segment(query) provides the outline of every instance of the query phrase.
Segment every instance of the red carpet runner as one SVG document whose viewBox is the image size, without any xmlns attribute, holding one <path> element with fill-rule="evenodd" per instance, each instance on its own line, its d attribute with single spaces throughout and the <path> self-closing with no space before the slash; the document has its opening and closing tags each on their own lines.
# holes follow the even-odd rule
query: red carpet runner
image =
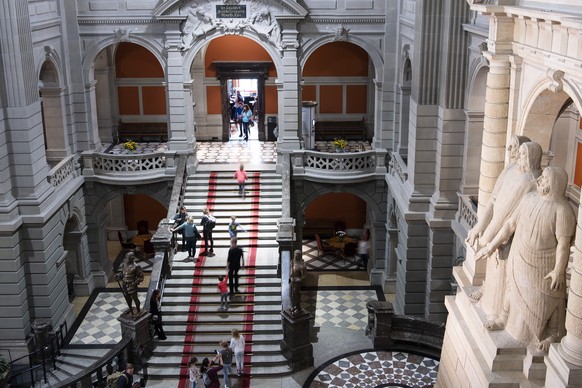
<svg viewBox="0 0 582 388">
<path fill-rule="evenodd" d="M 241 271 L 241 275 L 246 275 L 248 279 L 245 300 L 246 304 L 244 308 L 242 333 L 246 341 L 244 361 L 245 372 L 249 373 L 252 350 L 255 282 L 255 269 L 258 240 L 259 207 L 260 197 L 260 172 L 249 173 L 250 179 L 246 183 L 256 191 L 250 196 L 252 200 L 250 214 L 250 231 L 248 243 L 248 249 L 245 256 L 245 265 L 246 271 Z M 189 388 L 190 384 L 187 366 L 190 355 L 195 352 L 194 346 L 198 296 L 202 279 L 201 275 L 204 267 L 206 256 L 200 256 L 195 266 L 190 303 L 181 364 L 179 388 Z M 213 212 L 217 179 L 217 174 L 212 172 L 209 179 L 208 199 L 206 205 L 211 213 Z M 239 378 L 239 387 L 250 388 L 250 377 L 246 374 L 243 378 Z M 202 250 L 204 243 L 202 242 L 200 248 Z M 199 359 L 198 364 L 203 360 Z M 201 381 L 199 385 L 204 385 Z"/>
</svg>

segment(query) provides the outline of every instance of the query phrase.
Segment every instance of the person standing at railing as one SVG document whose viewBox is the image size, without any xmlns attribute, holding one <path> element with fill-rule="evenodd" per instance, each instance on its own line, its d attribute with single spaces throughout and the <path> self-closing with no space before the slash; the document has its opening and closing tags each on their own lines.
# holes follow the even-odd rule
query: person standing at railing
<svg viewBox="0 0 582 388">
<path fill-rule="evenodd" d="M 174 222 L 176 227 L 177 227 L 185 223 L 188 217 L 188 214 L 185 206 L 181 206 L 179 211 L 174 217 Z M 185 249 L 186 245 L 186 239 L 185 235 L 183 231 L 180 231 L 182 232 L 178 232 L 182 235 L 182 245 L 181 249 L 182 251 Z"/>
<path fill-rule="evenodd" d="M 184 230 L 189 258 L 195 260 L 196 244 L 197 240 L 201 238 L 201 236 L 197 229 L 196 225 L 194 223 L 194 217 L 188 216 L 187 222 L 176 228 L 169 229 L 173 232 L 180 230 Z"/>
</svg>

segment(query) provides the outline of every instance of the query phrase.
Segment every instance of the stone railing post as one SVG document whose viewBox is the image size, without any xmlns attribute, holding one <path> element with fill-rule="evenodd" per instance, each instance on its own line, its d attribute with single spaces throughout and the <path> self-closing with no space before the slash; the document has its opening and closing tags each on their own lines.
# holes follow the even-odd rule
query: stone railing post
<svg viewBox="0 0 582 388">
<path fill-rule="evenodd" d="M 388 349 L 392 347 L 393 341 L 391 336 L 392 328 L 392 320 L 394 316 L 394 311 L 393 306 L 390 302 L 373 300 L 366 304 L 368 312 L 368 324 L 366 328 L 366 334 L 372 341 L 374 349 Z"/>
</svg>

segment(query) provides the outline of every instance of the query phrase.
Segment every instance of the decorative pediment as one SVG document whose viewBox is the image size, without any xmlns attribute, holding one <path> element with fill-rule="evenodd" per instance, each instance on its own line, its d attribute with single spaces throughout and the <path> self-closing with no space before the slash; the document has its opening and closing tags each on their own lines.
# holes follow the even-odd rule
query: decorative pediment
<svg viewBox="0 0 582 388">
<path fill-rule="evenodd" d="M 154 18 L 160 18 L 178 16 L 186 17 L 188 13 L 188 8 L 209 5 L 213 8 L 214 15 L 218 9 L 228 10 L 229 8 L 233 11 L 247 9 L 247 16 L 251 15 L 248 11 L 249 7 L 268 8 L 275 11 L 277 18 L 283 18 L 287 19 L 291 18 L 304 19 L 308 12 L 294 0 L 262 0 L 257 1 L 253 0 L 167 0 L 161 2 L 154 11 Z"/>
</svg>

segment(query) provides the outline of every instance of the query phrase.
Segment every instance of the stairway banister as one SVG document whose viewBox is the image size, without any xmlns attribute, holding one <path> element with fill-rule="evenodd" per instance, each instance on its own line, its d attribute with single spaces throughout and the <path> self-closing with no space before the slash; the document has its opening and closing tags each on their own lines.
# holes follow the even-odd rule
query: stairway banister
<svg viewBox="0 0 582 388">
<path fill-rule="evenodd" d="M 82 387 L 91 386 L 95 386 L 101 388 L 106 386 L 106 376 L 113 371 L 112 366 L 114 357 L 118 357 L 126 362 L 131 362 L 128 356 L 132 354 L 131 349 L 133 345 L 133 339 L 131 333 L 130 333 L 123 336 L 121 341 L 117 344 L 99 360 L 95 362 L 86 368 L 86 371 L 70 377 L 60 382 L 59 387 L 77 387 L 78 383 L 80 383 Z M 145 373 L 141 373 L 147 382 L 147 369 L 145 369 Z M 96 385 L 94 385 L 92 375 L 96 374 Z M 107 374 L 103 375 L 103 368 L 105 367 Z"/>
</svg>

